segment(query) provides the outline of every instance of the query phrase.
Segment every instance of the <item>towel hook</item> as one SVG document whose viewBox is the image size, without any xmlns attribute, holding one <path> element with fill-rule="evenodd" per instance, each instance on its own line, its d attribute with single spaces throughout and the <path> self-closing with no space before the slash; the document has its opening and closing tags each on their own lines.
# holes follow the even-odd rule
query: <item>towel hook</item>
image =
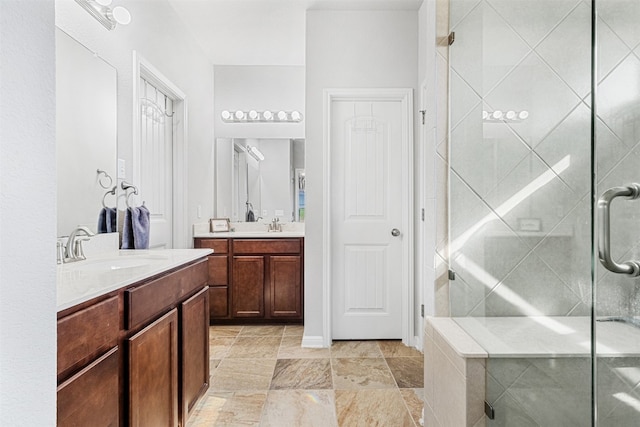
<svg viewBox="0 0 640 427">
<path fill-rule="evenodd" d="M 98 178 L 98 182 L 101 187 L 105 189 L 108 189 L 113 184 L 113 180 L 111 176 L 105 171 L 100 169 L 97 169 Z M 108 179 L 108 184 L 104 184 L 102 180 L 104 179 Z"/>
<path fill-rule="evenodd" d="M 110 194 L 113 195 L 115 195 L 117 190 L 117 185 L 112 187 L 112 189 L 107 191 L 103 196 L 102 201 L 102 205 L 105 209 L 107 207 L 105 201 L 106 196 Z"/>
</svg>

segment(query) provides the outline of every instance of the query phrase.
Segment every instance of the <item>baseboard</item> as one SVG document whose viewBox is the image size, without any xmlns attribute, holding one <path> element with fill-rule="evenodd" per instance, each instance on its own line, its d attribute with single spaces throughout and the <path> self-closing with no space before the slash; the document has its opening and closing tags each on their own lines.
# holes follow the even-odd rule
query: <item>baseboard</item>
<svg viewBox="0 0 640 427">
<path fill-rule="evenodd" d="M 301 346 L 305 348 L 324 348 L 324 337 L 322 336 L 303 336 Z"/>
<path fill-rule="evenodd" d="M 423 340 L 421 340 L 419 336 L 414 336 L 413 343 L 414 341 L 414 347 L 418 350 L 422 352 L 423 352 Z"/>
</svg>

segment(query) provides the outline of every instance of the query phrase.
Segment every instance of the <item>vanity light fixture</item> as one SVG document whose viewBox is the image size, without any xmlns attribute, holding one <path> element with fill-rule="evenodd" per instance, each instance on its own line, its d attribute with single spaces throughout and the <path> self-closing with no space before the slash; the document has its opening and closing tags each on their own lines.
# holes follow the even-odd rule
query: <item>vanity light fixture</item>
<svg viewBox="0 0 640 427">
<path fill-rule="evenodd" d="M 257 160 L 262 162 L 265 158 L 263 154 L 257 147 L 248 145 L 246 147 L 248 153 Z"/>
<path fill-rule="evenodd" d="M 505 112 L 500 110 L 496 110 L 492 112 L 484 111 L 482 113 L 482 118 L 484 122 L 493 123 L 521 122 L 525 120 L 529 117 L 529 113 L 526 109 L 519 112 L 513 110 L 509 110 Z"/>
<path fill-rule="evenodd" d="M 117 24 L 126 25 L 131 22 L 131 14 L 125 7 L 119 6 L 112 8 L 110 7 L 112 0 L 74 0 L 108 30 L 113 30 Z"/>
<path fill-rule="evenodd" d="M 221 113 L 221 118 L 223 122 L 230 123 L 266 122 L 295 123 L 301 122 L 303 118 L 302 114 L 298 111 L 287 111 L 281 110 L 276 114 L 268 110 L 262 111 L 252 110 L 246 111 L 238 110 L 233 113 L 227 110 L 223 110 Z"/>
</svg>

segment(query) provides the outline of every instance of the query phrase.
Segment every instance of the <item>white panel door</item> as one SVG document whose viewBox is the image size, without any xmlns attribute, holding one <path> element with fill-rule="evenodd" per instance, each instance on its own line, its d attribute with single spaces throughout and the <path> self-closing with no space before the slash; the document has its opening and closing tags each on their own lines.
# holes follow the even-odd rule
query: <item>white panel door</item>
<svg viewBox="0 0 640 427">
<path fill-rule="evenodd" d="M 149 249 L 173 248 L 173 224 L 173 104 L 172 99 L 141 77 L 140 82 L 140 178 L 138 203 L 144 202 L 150 212 L 150 230 Z"/>
<path fill-rule="evenodd" d="M 408 206 L 403 198 L 402 177 L 406 170 L 402 165 L 402 103 L 398 101 L 376 101 L 358 102 L 332 99 L 330 109 L 330 172 L 332 327 L 332 339 L 402 339 L 403 249 L 402 227 Z M 401 233 L 397 236 L 391 235 L 394 228 Z"/>
</svg>

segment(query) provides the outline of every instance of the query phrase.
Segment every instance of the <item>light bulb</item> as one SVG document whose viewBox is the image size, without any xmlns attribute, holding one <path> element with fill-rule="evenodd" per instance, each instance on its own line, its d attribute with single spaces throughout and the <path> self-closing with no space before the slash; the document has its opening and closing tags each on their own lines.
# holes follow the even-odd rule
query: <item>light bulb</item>
<svg viewBox="0 0 640 427">
<path fill-rule="evenodd" d="M 482 114 L 482 116 L 483 120 L 487 120 L 489 117 L 489 113 L 487 111 L 483 111 Z"/>
<path fill-rule="evenodd" d="M 131 21 L 131 15 L 129 11 L 125 8 L 121 6 L 118 6 L 112 9 L 112 15 L 116 22 L 122 25 L 126 25 L 130 23 Z"/>
<path fill-rule="evenodd" d="M 262 115 L 265 121 L 266 120 L 272 120 L 273 118 L 273 113 L 271 111 L 267 110 L 263 112 Z"/>
<path fill-rule="evenodd" d="M 518 114 L 518 118 L 519 118 L 523 120 L 529 117 L 529 112 L 525 110 L 526 111 L 522 111 Z"/>
<path fill-rule="evenodd" d="M 508 120 L 512 120 L 516 119 L 517 115 L 516 115 L 515 111 L 509 111 L 506 113 L 506 117 Z"/>
<path fill-rule="evenodd" d="M 232 116 L 230 112 L 226 110 L 224 110 L 223 112 L 222 110 L 221 116 L 223 120 L 231 120 Z"/>
<path fill-rule="evenodd" d="M 282 111 L 279 111 L 277 114 L 277 118 L 282 121 L 287 119 L 287 115 L 286 112 Z"/>
<path fill-rule="evenodd" d="M 258 119 L 259 115 L 258 115 L 257 111 L 253 110 L 251 110 L 248 115 L 251 120 L 255 120 Z"/>
<path fill-rule="evenodd" d="M 492 113 L 492 118 L 498 120 L 502 118 L 503 116 L 503 112 L 499 110 L 497 110 Z"/>
<path fill-rule="evenodd" d="M 297 111 L 293 111 L 291 114 L 291 119 L 294 121 L 300 121 L 302 119 L 301 114 L 301 113 Z"/>
<path fill-rule="evenodd" d="M 237 111 L 236 111 L 234 115 L 237 120 L 241 120 L 244 119 L 245 115 L 243 111 L 239 110 Z"/>
</svg>

